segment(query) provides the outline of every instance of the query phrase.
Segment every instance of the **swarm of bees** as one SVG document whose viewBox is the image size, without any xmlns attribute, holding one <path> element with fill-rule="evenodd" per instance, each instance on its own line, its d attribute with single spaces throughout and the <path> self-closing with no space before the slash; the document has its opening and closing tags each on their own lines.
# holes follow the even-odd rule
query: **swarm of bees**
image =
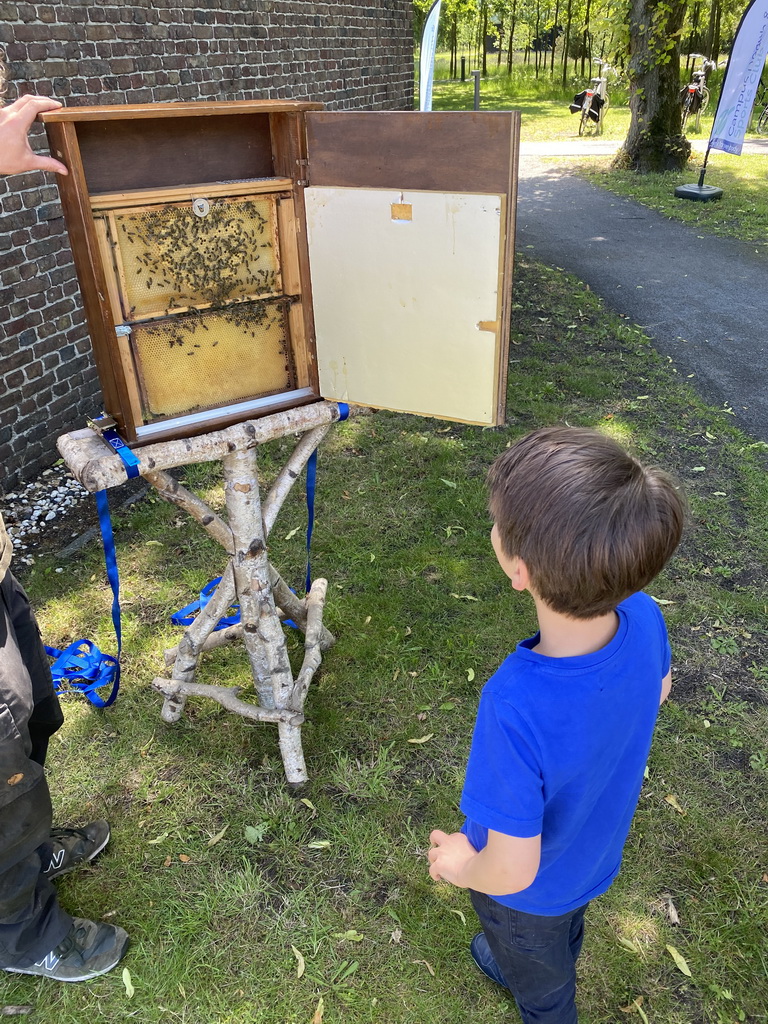
<svg viewBox="0 0 768 1024">
<path fill-rule="evenodd" d="M 127 270 L 140 281 L 150 303 L 154 292 L 164 295 L 167 313 L 174 309 L 200 305 L 217 307 L 256 296 L 274 295 L 280 288 L 269 202 L 213 200 L 205 217 L 196 216 L 189 205 L 170 206 L 116 218 L 124 241 L 130 244 L 121 246 Z M 145 305 L 139 297 L 137 304 Z"/>
</svg>

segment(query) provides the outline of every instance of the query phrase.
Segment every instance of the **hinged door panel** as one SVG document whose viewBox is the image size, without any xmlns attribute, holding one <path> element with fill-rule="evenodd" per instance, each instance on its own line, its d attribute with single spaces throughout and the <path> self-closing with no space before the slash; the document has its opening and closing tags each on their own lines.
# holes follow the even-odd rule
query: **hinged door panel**
<svg viewBox="0 0 768 1024">
<path fill-rule="evenodd" d="M 365 405 L 484 424 L 496 424 L 504 421 L 520 115 L 515 112 L 362 113 L 345 111 L 306 113 L 310 185 L 305 195 L 318 368 L 322 397 Z"/>
<path fill-rule="evenodd" d="M 496 422 L 498 345 L 504 201 L 500 196 L 453 193 L 356 189 L 308 188 L 305 195 L 321 395 L 327 399 L 483 424 Z"/>
</svg>

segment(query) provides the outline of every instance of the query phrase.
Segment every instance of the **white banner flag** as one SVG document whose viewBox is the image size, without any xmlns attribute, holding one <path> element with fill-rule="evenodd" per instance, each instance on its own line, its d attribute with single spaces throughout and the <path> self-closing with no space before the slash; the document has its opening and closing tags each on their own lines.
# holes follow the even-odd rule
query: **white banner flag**
<svg viewBox="0 0 768 1024">
<path fill-rule="evenodd" d="M 434 65 L 437 43 L 437 33 L 441 4 L 441 0 L 435 0 L 426 19 L 421 41 L 419 67 L 419 87 L 420 111 L 428 111 L 432 110 L 432 92 L 434 72 Z"/>
<path fill-rule="evenodd" d="M 743 16 L 735 37 L 723 80 L 720 97 L 710 138 L 709 147 L 737 155 L 741 154 L 743 143 L 768 49 L 768 0 L 753 0 Z"/>
</svg>

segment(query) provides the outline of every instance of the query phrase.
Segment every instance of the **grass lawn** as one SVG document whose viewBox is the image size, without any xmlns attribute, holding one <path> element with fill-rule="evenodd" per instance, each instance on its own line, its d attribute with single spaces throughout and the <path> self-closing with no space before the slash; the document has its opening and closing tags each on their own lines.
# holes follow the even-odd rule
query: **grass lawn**
<svg viewBox="0 0 768 1024">
<path fill-rule="evenodd" d="M 688 170 L 663 174 L 638 175 L 632 172 L 611 170 L 609 159 L 603 158 L 597 163 L 580 160 L 574 165 L 580 173 L 594 183 L 649 206 L 668 217 L 680 221 L 703 231 L 737 238 L 753 243 L 757 252 L 768 253 L 768 198 L 765 187 L 768 153 L 736 156 L 713 150 L 710 154 L 705 182 L 725 190 L 721 200 L 706 203 L 683 200 L 675 197 L 674 190 L 678 184 L 698 182 L 702 153 L 690 160 Z"/>
<path fill-rule="evenodd" d="M 565 274 L 518 260 L 507 426 L 489 430 L 385 413 L 341 423 L 322 449 L 312 569 L 331 581 L 326 621 L 339 640 L 327 654 L 309 697 L 304 737 L 311 782 L 298 794 L 285 788 L 274 728 L 255 727 L 198 698 L 176 727 L 160 723 L 160 698 L 149 688 L 178 632 L 167 619 L 222 568 L 217 548 L 172 506 L 150 498 L 115 517 L 124 611 L 124 683 L 115 707 L 98 713 L 76 695 L 65 698 L 66 724 L 51 744 L 50 779 L 59 821 L 108 817 L 114 840 L 96 864 L 60 880 L 61 901 L 73 912 L 122 924 L 134 939 L 125 963 L 133 993 L 130 997 L 119 969 L 89 984 L 65 986 L 24 977 L 3 977 L 0 1004 L 32 1007 L 27 1020 L 60 1024 L 140 1021 L 144 1024 L 252 1024 L 484 1022 L 516 1019 L 504 994 L 479 976 L 465 951 L 476 926 L 466 894 L 428 880 L 425 856 L 430 828 L 459 826 L 457 803 L 480 686 L 515 642 L 535 629 L 532 603 L 511 591 L 490 552 L 483 480 L 490 461 L 512 440 L 537 425 L 562 422 L 595 426 L 678 474 L 690 496 L 691 518 L 683 547 L 651 591 L 667 613 L 675 657 L 674 695 L 664 708 L 622 874 L 610 892 L 591 907 L 580 975 L 583 1024 L 724 1024 L 767 1021 L 768 810 L 768 675 L 765 658 L 767 447 L 740 433 L 728 413 L 708 408 L 633 325 L 607 312 L 593 294 Z M 58 556 L 41 557 L 26 577 L 47 641 L 60 646 L 82 635 L 114 650 L 101 554 L 95 543 L 65 565 Z M 282 511 L 271 542 L 272 557 L 292 585 L 302 586 L 304 510 L 298 494 Z M 249 680 L 245 655 L 232 648 L 205 657 L 201 679 L 228 684 Z M 213 470 L 194 468 L 185 481 L 215 504 L 222 502 L 221 481 Z M 282 441 L 266 448 L 260 457 L 265 480 L 273 476 L 286 450 Z"/>
<path fill-rule="evenodd" d="M 706 183 L 724 188 L 724 197 L 719 201 L 703 203 L 677 199 L 674 194 L 676 185 L 697 182 L 703 153 L 694 153 L 686 170 L 672 173 L 639 175 L 634 172 L 611 170 L 611 157 L 598 155 L 567 159 L 576 172 L 595 184 L 650 206 L 666 216 L 708 232 L 739 238 L 754 243 L 757 252 L 768 252 L 768 194 L 765 187 L 768 154 L 733 156 L 713 149 L 709 157 Z M 575 78 L 565 90 L 542 72 L 537 80 L 528 69 L 516 67 L 512 78 L 494 68 L 486 79 L 481 80 L 481 109 L 518 109 L 521 113 L 521 137 L 523 142 L 572 141 L 578 137 L 578 116 L 570 113 L 568 104 L 574 92 L 582 87 Z M 474 86 L 471 79 L 464 83 L 448 80 L 444 57 L 438 64 L 433 96 L 434 109 L 457 110 L 473 108 Z M 609 86 L 611 105 L 605 119 L 601 138 L 619 143 L 626 137 L 630 122 L 627 89 L 617 84 Z M 713 102 L 702 117 L 699 131 L 691 124 L 687 134 L 691 141 L 709 139 L 714 115 Z M 747 141 L 761 139 L 754 131 L 747 134 Z M 553 164 L 562 165 L 562 158 L 552 157 Z M 591 131 L 584 140 L 597 137 Z"/>
</svg>

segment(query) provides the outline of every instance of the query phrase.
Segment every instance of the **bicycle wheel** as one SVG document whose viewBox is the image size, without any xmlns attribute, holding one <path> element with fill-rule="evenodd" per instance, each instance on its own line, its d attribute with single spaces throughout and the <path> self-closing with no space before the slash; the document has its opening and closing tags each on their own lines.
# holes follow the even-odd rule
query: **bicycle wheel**
<svg viewBox="0 0 768 1024">
<path fill-rule="evenodd" d="M 701 115 L 708 103 L 709 99 L 709 91 L 704 87 L 702 87 L 700 93 L 700 102 L 695 114 L 695 128 L 696 132 L 700 131 Z"/>
<path fill-rule="evenodd" d="M 763 135 L 768 135 L 768 105 L 766 105 L 761 113 L 756 126 L 757 133 Z"/>
<path fill-rule="evenodd" d="M 591 97 L 586 97 L 583 103 L 580 116 L 579 125 L 579 130 L 578 132 L 579 136 L 583 136 L 585 129 L 588 125 L 589 121 L 589 114 L 591 106 Z"/>
<path fill-rule="evenodd" d="M 681 131 L 684 135 L 687 121 L 691 113 L 692 103 L 691 94 L 688 93 L 685 98 L 682 109 L 681 127 Z"/>
<path fill-rule="evenodd" d="M 599 134 L 603 134 L 603 122 L 607 111 L 609 107 L 609 98 L 607 92 L 602 97 L 603 103 L 598 112 L 598 117 L 597 130 Z"/>
</svg>

